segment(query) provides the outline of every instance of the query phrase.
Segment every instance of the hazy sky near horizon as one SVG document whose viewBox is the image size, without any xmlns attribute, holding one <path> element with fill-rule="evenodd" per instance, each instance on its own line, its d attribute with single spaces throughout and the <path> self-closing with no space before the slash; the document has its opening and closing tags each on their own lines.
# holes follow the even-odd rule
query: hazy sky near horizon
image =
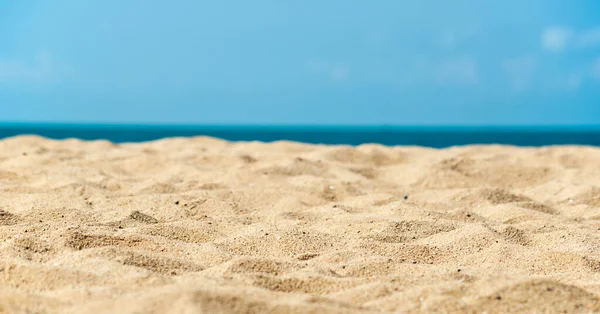
<svg viewBox="0 0 600 314">
<path fill-rule="evenodd" d="M 148 0 L 14 0 L 0 2 L 0 121 L 145 122 L 178 123 L 279 124 L 600 124 L 600 2 L 596 0 L 567 1 L 563 0 L 453 0 L 316 1 L 242 0 L 205 1 L 195 0 L 152 1 Z"/>
</svg>

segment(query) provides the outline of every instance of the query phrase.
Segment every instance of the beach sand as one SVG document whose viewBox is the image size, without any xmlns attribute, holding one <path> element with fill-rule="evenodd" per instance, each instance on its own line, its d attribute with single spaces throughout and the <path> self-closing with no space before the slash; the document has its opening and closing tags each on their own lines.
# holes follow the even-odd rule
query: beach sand
<svg viewBox="0 0 600 314">
<path fill-rule="evenodd" d="M 105 141 L 51 140 L 30 136 L 0 140 L 0 313 L 254 313 L 491 312 L 600 312 L 600 149 L 588 147 L 519 148 L 506 146 L 470 146 L 441 149 L 364 145 L 359 147 L 310 145 L 286 142 L 270 143 L 233 143 L 205 137 L 116 145 Z"/>
</svg>

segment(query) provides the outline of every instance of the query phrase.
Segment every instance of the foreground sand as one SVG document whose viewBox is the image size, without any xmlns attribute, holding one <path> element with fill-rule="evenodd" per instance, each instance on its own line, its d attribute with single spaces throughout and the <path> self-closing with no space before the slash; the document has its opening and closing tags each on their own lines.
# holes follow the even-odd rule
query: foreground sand
<svg viewBox="0 0 600 314">
<path fill-rule="evenodd" d="M 239 312 L 268 313 L 470 312 L 600 312 L 600 149 L 585 147 L 520 148 L 500 146 L 473 146 L 438 150 L 421 148 L 366 145 L 356 148 L 283 143 L 233 143 L 207 138 L 171 139 L 148 143 L 116 145 L 107 142 L 53 141 L 36 137 L 20 137 L 0 141 L 0 312 L 156 313 Z"/>
</svg>

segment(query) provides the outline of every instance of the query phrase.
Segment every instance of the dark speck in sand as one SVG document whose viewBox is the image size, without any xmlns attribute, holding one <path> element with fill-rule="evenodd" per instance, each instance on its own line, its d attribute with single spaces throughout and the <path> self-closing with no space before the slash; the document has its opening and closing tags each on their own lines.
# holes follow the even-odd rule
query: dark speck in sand
<svg viewBox="0 0 600 314">
<path fill-rule="evenodd" d="M 27 156 L 27 153 L 25 152 L 22 153 L 23 156 Z"/>
<path fill-rule="evenodd" d="M 179 205 L 179 201 L 175 201 L 175 205 Z"/>
<path fill-rule="evenodd" d="M 408 199 L 408 195 L 404 195 L 404 200 L 407 200 Z"/>
</svg>

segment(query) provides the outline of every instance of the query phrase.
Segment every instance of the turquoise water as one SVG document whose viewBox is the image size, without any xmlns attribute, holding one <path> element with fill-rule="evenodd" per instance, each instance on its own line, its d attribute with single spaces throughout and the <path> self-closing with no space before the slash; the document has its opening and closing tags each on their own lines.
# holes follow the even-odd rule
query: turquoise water
<svg viewBox="0 0 600 314">
<path fill-rule="evenodd" d="M 440 148 L 459 145 L 480 144 L 501 144 L 521 146 L 572 145 L 585 145 L 600 146 L 600 126 L 557 126 L 467 127 L 445 126 L 441 127 L 419 126 L 238 126 L 194 125 L 151 125 L 115 124 L 63 124 L 41 123 L 0 123 L 0 138 L 22 135 L 37 135 L 55 139 L 76 138 L 87 140 L 108 140 L 116 143 L 148 141 L 171 137 L 209 136 L 234 141 L 259 141 L 268 142 L 284 140 L 318 144 L 337 144 L 358 145 L 366 143 L 376 143 L 386 145 L 413 145 Z"/>
</svg>

